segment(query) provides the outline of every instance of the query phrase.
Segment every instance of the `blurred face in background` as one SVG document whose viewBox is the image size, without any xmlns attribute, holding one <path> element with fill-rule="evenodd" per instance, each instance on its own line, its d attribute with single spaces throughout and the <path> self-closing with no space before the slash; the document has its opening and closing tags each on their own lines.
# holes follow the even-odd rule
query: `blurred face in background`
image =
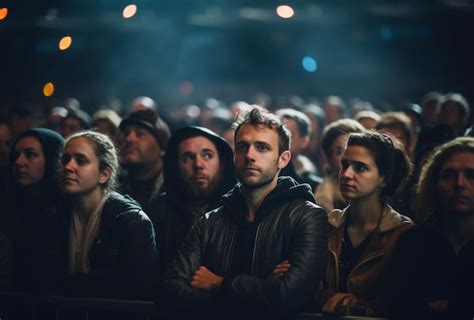
<svg viewBox="0 0 474 320">
<path fill-rule="evenodd" d="M 16 184 L 21 187 L 26 187 L 38 183 L 43 179 L 45 170 L 45 159 L 42 146 L 37 138 L 31 136 L 27 136 L 22 138 L 15 144 L 14 155 L 13 174 Z"/>
<path fill-rule="evenodd" d="M 8 166 L 9 157 L 10 149 L 12 141 L 12 137 L 11 132 L 7 124 L 0 124 L 0 167 L 4 167 Z"/>
<path fill-rule="evenodd" d="M 439 202 L 443 211 L 452 212 L 459 214 L 474 214 L 474 153 L 470 152 L 457 152 L 452 155 L 443 163 L 438 177 L 437 190 Z"/>
</svg>

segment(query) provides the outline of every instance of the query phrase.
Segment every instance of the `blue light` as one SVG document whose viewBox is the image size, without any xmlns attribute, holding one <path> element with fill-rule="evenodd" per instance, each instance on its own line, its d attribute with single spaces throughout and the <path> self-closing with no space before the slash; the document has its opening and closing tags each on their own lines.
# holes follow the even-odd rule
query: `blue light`
<svg viewBox="0 0 474 320">
<path fill-rule="evenodd" d="M 380 34 L 383 39 L 387 41 L 391 40 L 393 37 L 393 31 L 388 27 L 381 27 L 379 31 Z"/>
<path fill-rule="evenodd" d="M 309 56 L 305 56 L 302 60 L 302 65 L 306 72 L 314 72 L 318 69 L 318 65 L 315 59 Z"/>
</svg>

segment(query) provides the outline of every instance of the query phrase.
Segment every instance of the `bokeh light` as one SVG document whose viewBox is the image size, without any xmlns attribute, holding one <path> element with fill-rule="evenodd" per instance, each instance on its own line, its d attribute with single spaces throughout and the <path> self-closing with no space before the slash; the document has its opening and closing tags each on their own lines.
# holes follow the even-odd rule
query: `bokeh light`
<svg viewBox="0 0 474 320">
<path fill-rule="evenodd" d="M 6 19 L 6 18 L 8 15 L 8 8 L 4 7 L 5 8 L 0 8 L 0 20 L 2 20 Z"/>
<path fill-rule="evenodd" d="M 314 72 L 318 69 L 318 65 L 316 60 L 312 57 L 308 56 L 304 56 L 302 60 L 302 65 L 305 71 L 310 72 Z"/>
<path fill-rule="evenodd" d="M 295 12 L 294 12 L 293 8 L 287 5 L 281 5 L 277 7 L 276 11 L 277 15 L 281 17 L 281 18 L 288 19 L 293 17 Z"/>
<path fill-rule="evenodd" d="M 61 50 L 65 50 L 69 48 L 71 46 L 72 42 L 72 37 L 70 36 L 64 36 L 59 42 L 59 49 Z"/>
<path fill-rule="evenodd" d="M 47 97 L 53 96 L 55 88 L 53 83 L 51 82 L 47 82 L 43 87 L 43 95 Z"/>
<path fill-rule="evenodd" d="M 137 10 L 137 6 L 134 4 L 129 4 L 131 5 L 127 5 L 123 10 L 123 14 L 122 12 L 123 18 L 127 19 L 132 17 L 136 14 Z"/>
</svg>

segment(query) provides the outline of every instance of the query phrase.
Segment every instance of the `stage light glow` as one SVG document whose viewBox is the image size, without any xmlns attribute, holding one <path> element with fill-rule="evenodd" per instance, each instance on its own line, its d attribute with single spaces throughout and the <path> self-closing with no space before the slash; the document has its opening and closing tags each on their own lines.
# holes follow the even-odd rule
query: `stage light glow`
<svg viewBox="0 0 474 320">
<path fill-rule="evenodd" d="M 67 49 L 71 46 L 72 42 L 72 37 L 70 36 L 63 36 L 59 42 L 59 49 L 63 51 Z"/>
<path fill-rule="evenodd" d="M 289 19 L 293 17 L 295 12 L 294 11 L 292 7 L 287 5 L 281 5 L 277 7 L 276 12 L 278 16 L 285 19 Z"/>
<path fill-rule="evenodd" d="M 53 83 L 51 82 L 47 82 L 43 87 L 43 95 L 47 97 L 53 96 L 55 88 Z"/>
<path fill-rule="evenodd" d="M 6 19 L 6 18 L 8 15 L 8 8 L 4 7 L 5 8 L 0 8 L 0 20 L 2 20 Z"/>
<path fill-rule="evenodd" d="M 122 12 L 123 18 L 127 19 L 132 17 L 136 14 L 137 10 L 137 6 L 134 4 L 129 4 L 131 5 L 127 5 L 123 10 L 123 14 Z"/>
<path fill-rule="evenodd" d="M 304 56 L 302 60 L 302 65 L 305 71 L 310 72 L 314 72 L 318 69 L 318 65 L 316 60 L 312 57 L 308 56 Z"/>
</svg>

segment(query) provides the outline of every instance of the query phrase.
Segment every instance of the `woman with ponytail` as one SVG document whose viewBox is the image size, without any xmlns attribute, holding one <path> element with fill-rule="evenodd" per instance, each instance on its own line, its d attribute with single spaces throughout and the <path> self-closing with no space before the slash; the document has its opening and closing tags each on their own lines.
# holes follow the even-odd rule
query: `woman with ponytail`
<svg viewBox="0 0 474 320">
<path fill-rule="evenodd" d="M 321 312 L 342 315 L 377 316 L 385 315 L 384 292 L 393 250 L 402 232 L 414 226 L 411 220 L 397 212 L 385 201 L 385 197 L 393 194 L 403 186 L 411 172 L 411 165 L 408 156 L 399 142 L 387 135 L 376 132 L 351 133 L 341 160 L 341 168 L 339 174 L 339 186 L 342 196 L 350 203 L 344 210 L 336 209 L 328 213 L 329 222 L 332 227 L 328 244 L 330 256 L 324 281 L 313 300 L 315 309 Z"/>
</svg>

